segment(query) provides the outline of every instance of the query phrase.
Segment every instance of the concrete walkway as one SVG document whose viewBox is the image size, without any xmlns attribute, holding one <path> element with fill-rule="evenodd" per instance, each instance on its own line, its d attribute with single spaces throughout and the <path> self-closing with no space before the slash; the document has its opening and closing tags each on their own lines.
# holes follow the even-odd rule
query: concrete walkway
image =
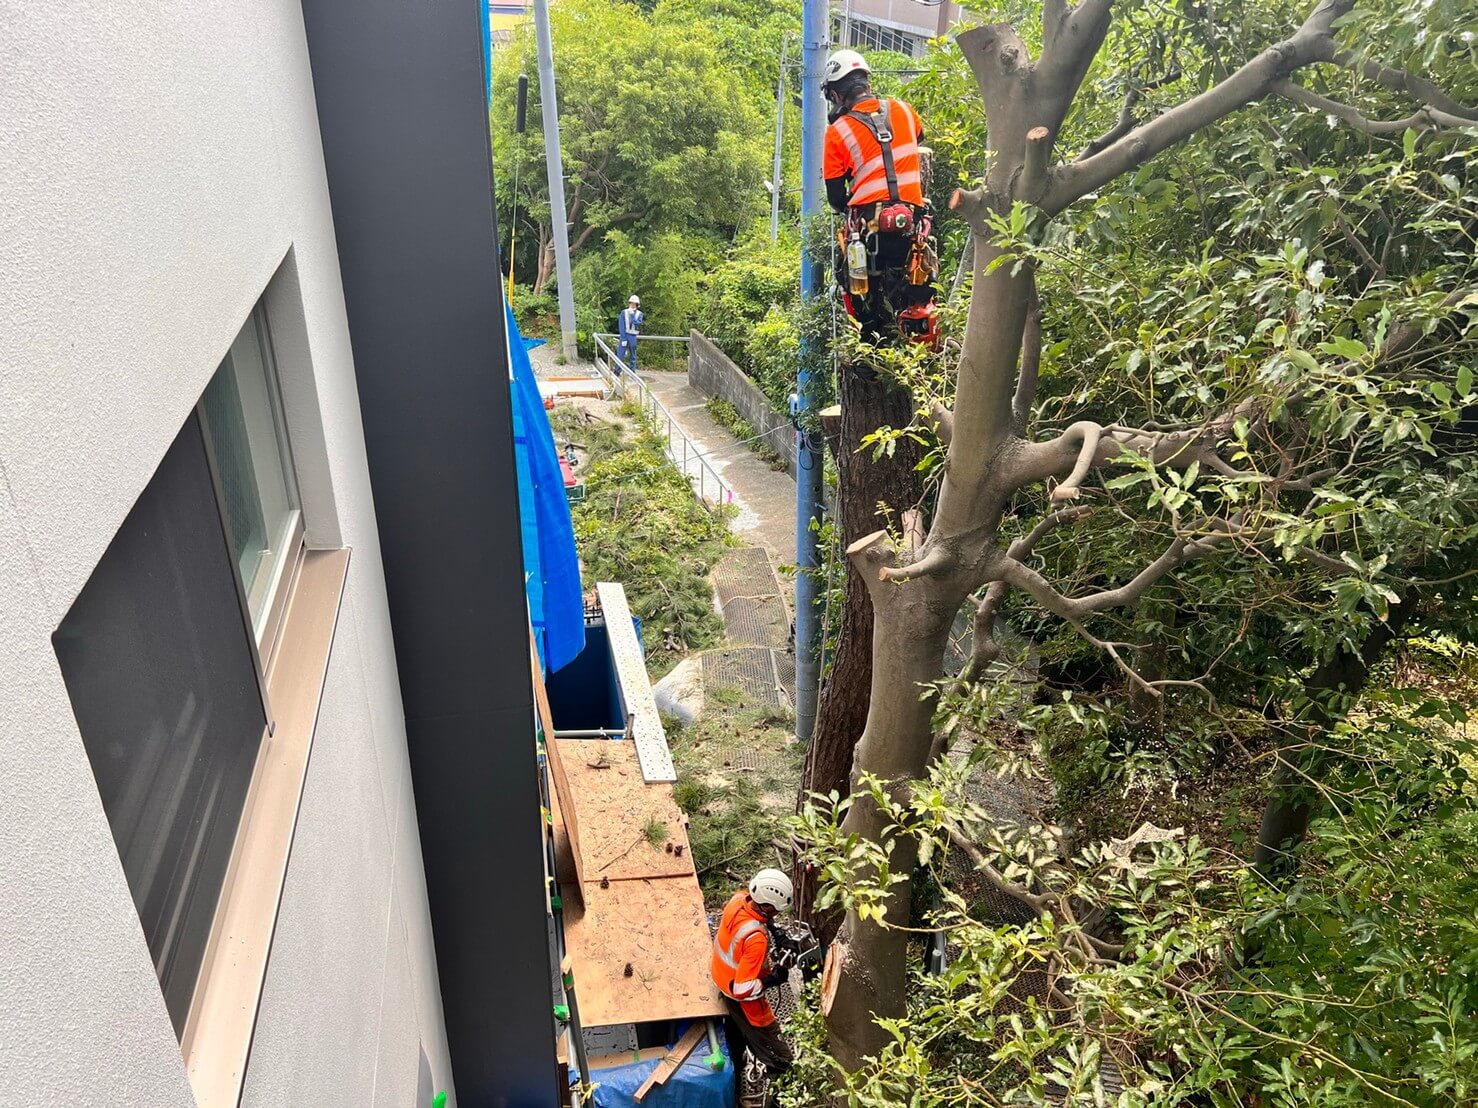
<svg viewBox="0 0 1478 1108">
<path fill-rule="evenodd" d="M 774 470 L 746 445 L 741 445 L 731 432 L 714 421 L 705 409 L 706 398 L 690 386 L 686 373 L 665 373 L 644 370 L 640 376 L 721 478 L 734 490 L 734 503 L 739 512 L 732 527 L 741 540 L 763 546 L 775 566 L 795 564 L 795 483 L 787 472 Z"/>
</svg>

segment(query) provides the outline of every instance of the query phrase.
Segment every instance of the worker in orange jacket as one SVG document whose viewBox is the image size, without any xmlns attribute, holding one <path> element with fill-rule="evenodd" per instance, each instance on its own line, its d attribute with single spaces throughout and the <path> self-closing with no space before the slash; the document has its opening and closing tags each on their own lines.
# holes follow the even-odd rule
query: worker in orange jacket
<svg viewBox="0 0 1478 1108">
<path fill-rule="evenodd" d="M 716 932 L 711 959 L 711 975 L 722 994 L 729 1013 L 729 1023 L 772 1076 L 782 1073 L 793 1063 L 793 1053 L 780 1032 L 774 1011 L 764 996 L 765 990 L 786 981 L 785 971 L 770 964 L 772 941 L 769 926 L 778 913 L 788 911 L 793 903 L 793 889 L 790 879 L 778 869 L 766 868 L 754 876 L 747 889 L 740 888 L 726 904 Z"/>
<path fill-rule="evenodd" d="M 828 103 L 830 120 L 823 146 L 823 171 L 829 204 L 844 217 L 837 275 L 846 309 L 859 322 L 864 338 L 874 343 L 897 334 L 932 344 L 937 336 L 933 315 L 934 283 L 938 265 L 931 215 L 925 197 L 925 155 L 923 123 L 913 108 L 901 99 L 879 99 L 871 89 L 869 65 L 859 52 L 843 49 L 830 56 L 823 74 L 823 91 Z"/>
</svg>

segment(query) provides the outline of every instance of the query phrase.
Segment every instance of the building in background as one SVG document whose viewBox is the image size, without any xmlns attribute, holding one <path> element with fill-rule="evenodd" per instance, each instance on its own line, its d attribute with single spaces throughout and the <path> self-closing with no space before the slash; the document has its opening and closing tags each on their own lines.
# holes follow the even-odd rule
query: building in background
<svg viewBox="0 0 1478 1108">
<path fill-rule="evenodd" d="M 491 42 L 495 45 L 510 40 L 517 28 L 530 17 L 531 0 L 511 0 L 511 2 L 489 2 L 488 7 L 488 19 Z"/>
<path fill-rule="evenodd" d="M 889 50 L 915 57 L 922 56 L 929 41 L 946 33 L 963 14 L 959 4 L 944 0 L 929 2 L 925 0 L 832 0 L 832 38 L 837 45 L 866 50 Z"/>
<path fill-rule="evenodd" d="M 468 8 L 409 0 L 288 0 L 131 6 L 125 19 L 78 0 L 0 7 L 0 750 L 0 1104 L 423 1107 L 443 1088 L 462 1106 L 553 1102 L 556 1089 L 540 821 L 504 330 L 492 222 L 482 43 Z"/>
</svg>

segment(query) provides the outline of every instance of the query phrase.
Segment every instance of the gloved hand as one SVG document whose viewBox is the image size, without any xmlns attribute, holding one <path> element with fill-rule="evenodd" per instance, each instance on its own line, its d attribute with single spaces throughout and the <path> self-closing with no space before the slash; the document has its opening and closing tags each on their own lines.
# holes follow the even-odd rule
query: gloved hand
<svg viewBox="0 0 1478 1108">
<path fill-rule="evenodd" d="M 775 968 L 769 973 L 760 978 L 762 986 L 765 990 L 777 987 L 782 984 L 787 983 L 789 978 L 788 969 Z"/>
</svg>

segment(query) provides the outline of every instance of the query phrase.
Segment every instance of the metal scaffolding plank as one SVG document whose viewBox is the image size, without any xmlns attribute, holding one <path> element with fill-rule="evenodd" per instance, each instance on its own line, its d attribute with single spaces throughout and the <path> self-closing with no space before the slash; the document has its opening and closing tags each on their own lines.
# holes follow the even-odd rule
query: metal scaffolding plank
<svg viewBox="0 0 1478 1108">
<path fill-rule="evenodd" d="M 675 782 L 676 775 L 664 731 L 647 676 L 642 652 L 623 587 L 618 583 L 597 583 L 596 590 L 605 620 L 609 645 L 628 718 L 628 736 L 634 743 L 644 781 L 648 783 Z"/>
</svg>

